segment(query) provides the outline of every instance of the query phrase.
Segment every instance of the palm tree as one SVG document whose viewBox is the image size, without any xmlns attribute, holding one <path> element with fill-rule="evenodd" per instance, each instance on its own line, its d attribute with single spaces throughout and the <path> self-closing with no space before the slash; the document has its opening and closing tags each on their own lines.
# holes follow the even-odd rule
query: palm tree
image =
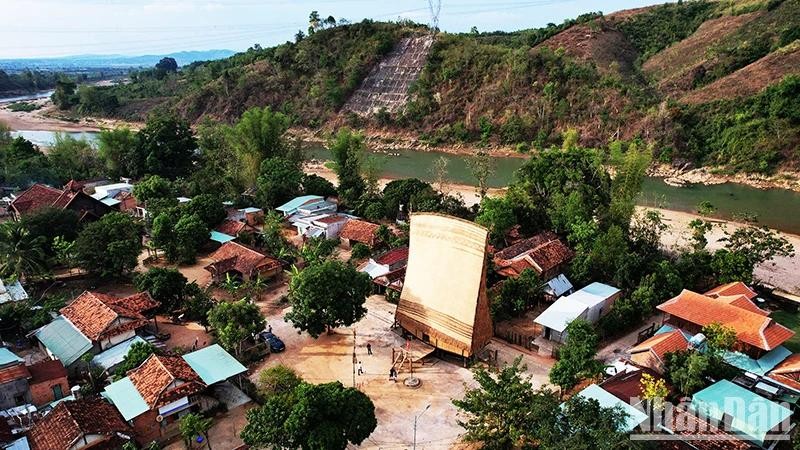
<svg viewBox="0 0 800 450">
<path fill-rule="evenodd" d="M 232 277 L 230 273 L 226 273 L 226 279 L 221 283 L 221 287 L 226 291 L 232 295 L 240 289 L 241 283 L 234 277 Z"/>
<path fill-rule="evenodd" d="M 5 222 L 0 225 L 0 276 L 23 279 L 44 272 L 46 259 L 43 247 L 45 238 L 41 236 L 31 236 L 28 230 L 19 222 Z"/>
</svg>

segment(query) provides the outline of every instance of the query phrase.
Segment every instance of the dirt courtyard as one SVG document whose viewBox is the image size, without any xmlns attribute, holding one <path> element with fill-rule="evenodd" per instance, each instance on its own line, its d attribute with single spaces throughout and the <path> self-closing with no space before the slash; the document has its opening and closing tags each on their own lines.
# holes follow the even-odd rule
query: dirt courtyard
<svg viewBox="0 0 800 450">
<path fill-rule="evenodd" d="M 422 449 L 446 449 L 458 444 L 464 431 L 457 423 L 457 410 L 450 400 L 463 396 L 464 385 L 475 386 L 470 370 L 457 363 L 428 357 L 424 366 L 415 368 L 415 374 L 422 382 L 421 388 L 413 389 L 406 387 L 401 381 L 409 375 L 407 371 L 400 371 L 400 380 L 396 383 L 387 380 L 392 361 L 392 349 L 403 347 L 404 341 L 397 330 L 392 330 L 395 307 L 381 296 L 372 296 L 366 302 L 367 316 L 352 327 L 336 329 L 333 334 L 321 336 L 315 340 L 305 333 L 300 334 L 282 318 L 284 312 L 265 311 L 268 321 L 276 335 L 283 339 L 287 348 L 285 352 L 272 355 L 252 368 L 252 380 L 257 381 L 260 370 L 280 363 L 293 368 L 308 382 L 323 383 L 337 380 L 346 386 L 355 386 L 370 397 L 375 404 L 378 427 L 359 448 L 407 449 L 412 447 L 414 417 L 430 407 L 417 421 L 417 448 Z M 538 383 L 550 368 L 545 362 L 526 355 L 526 363 L 534 375 L 534 382 Z M 493 340 L 492 348 L 498 347 L 502 362 L 523 353 Z M 352 357 L 354 341 L 353 328 L 356 332 L 355 342 L 357 358 L 362 361 L 365 374 L 354 376 Z M 373 355 L 367 355 L 366 343 L 371 343 Z"/>
</svg>

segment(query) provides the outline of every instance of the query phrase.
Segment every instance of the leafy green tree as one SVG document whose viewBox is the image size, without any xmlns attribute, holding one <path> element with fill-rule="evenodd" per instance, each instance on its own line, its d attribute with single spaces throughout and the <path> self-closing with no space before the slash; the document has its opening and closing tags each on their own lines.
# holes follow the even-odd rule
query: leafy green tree
<svg viewBox="0 0 800 450">
<path fill-rule="evenodd" d="M 137 133 L 137 145 L 126 157 L 126 168 L 129 175 L 136 178 L 142 177 L 146 174 L 161 176 L 168 179 L 172 179 L 188 175 L 192 167 L 197 143 L 188 124 L 173 116 L 156 114 L 149 117 L 144 128 Z"/>
<path fill-rule="evenodd" d="M 543 297 L 543 288 L 544 284 L 539 276 L 531 269 L 526 269 L 517 277 L 508 279 L 503 282 L 499 292 L 492 302 L 491 307 L 492 318 L 496 321 L 501 321 L 510 319 L 522 315 L 531 307 L 537 304 Z"/>
<path fill-rule="evenodd" d="M 127 353 L 124 357 L 122 362 L 115 368 L 115 378 L 118 379 L 125 377 L 128 371 L 136 368 L 142 364 L 149 357 L 156 352 L 156 348 L 153 344 L 146 342 L 136 342 L 131 345 Z"/>
<path fill-rule="evenodd" d="M 304 174 L 302 181 L 302 189 L 305 195 L 317 195 L 325 197 L 335 196 L 337 192 L 335 186 L 328 180 L 316 174 Z"/>
<path fill-rule="evenodd" d="M 173 73 L 177 72 L 178 65 L 175 59 L 171 57 L 165 57 L 160 59 L 160 61 L 155 65 L 155 69 L 165 72 L 169 72 Z"/>
<path fill-rule="evenodd" d="M 291 394 L 303 381 L 294 369 L 288 367 L 282 364 L 279 364 L 263 370 L 259 373 L 258 385 L 259 393 L 266 398 L 275 395 L 282 395 Z"/>
<path fill-rule="evenodd" d="M 275 211 L 269 211 L 265 216 L 264 223 L 261 234 L 261 239 L 265 250 L 270 254 L 285 261 L 290 261 L 294 260 L 295 249 L 288 241 L 283 233 L 283 217 Z"/>
<path fill-rule="evenodd" d="M 91 273 L 104 278 L 121 276 L 125 273 L 134 269 L 137 265 L 137 259 L 142 249 L 142 227 L 129 215 L 122 213 L 108 213 L 95 222 L 88 224 L 78 235 L 75 247 L 79 265 Z"/>
<path fill-rule="evenodd" d="M 0 226 L 0 277 L 7 278 L 25 279 L 43 273 L 46 267 L 46 262 L 44 249 L 45 241 L 44 236 L 33 236 L 20 222 L 2 222 Z"/>
<path fill-rule="evenodd" d="M 146 204 L 151 201 L 156 199 L 171 198 L 176 197 L 176 190 L 172 182 L 158 175 L 150 175 L 134 185 L 132 193 L 139 203 Z"/>
<path fill-rule="evenodd" d="M 785 238 L 779 235 L 774 231 L 766 227 L 759 227 L 750 226 L 746 227 L 738 228 L 732 233 L 728 234 L 721 241 L 725 241 L 725 248 L 732 252 L 737 252 L 746 256 L 749 263 L 755 266 L 770 260 L 776 257 L 793 257 L 795 253 L 793 245 Z"/>
<path fill-rule="evenodd" d="M 62 78 L 56 82 L 56 86 L 51 98 L 54 104 L 61 110 L 66 110 L 72 107 L 75 103 L 75 91 L 77 86 L 75 82 L 66 78 Z"/>
<path fill-rule="evenodd" d="M 261 108 L 253 107 L 244 112 L 238 122 L 230 131 L 229 141 L 235 152 L 238 162 L 238 174 L 244 186 L 248 187 L 255 186 L 263 160 L 274 157 L 287 157 L 289 148 L 285 136 L 291 122 L 287 116 L 279 112 L 274 112 L 268 107 Z"/>
<path fill-rule="evenodd" d="M 351 259 L 356 261 L 368 258 L 371 254 L 371 249 L 366 245 L 362 243 L 355 243 L 351 249 Z"/>
<path fill-rule="evenodd" d="M 60 182 L 65 183 L 70 180 L 77 180 L 90 179 L 99 176 L 102 172 L 102 164 L 90 142 L 85 139 L 77 139 L 67 134 L 61 133 L 56 133 L 54 142 L 49 149 L 48 154 L 48 158 L 55 174 L 57 178 Z"/>
<path fill-rule="evenodd" d="M 273 157 L 264 160 L 261 165 L 260 174 L 257 180 L 258 193 L 260 202 L 266 209 L 272 209 L 299 195 L 302 190 L 301 184 L 303 180 L 303 173 L 299 166 L 294 162 L 281 157 Z"/>
<path fill-rule="evenodd" d="M 616 174 L 612 182 L 611 193 L 611 200 L 609 208 L 610 221 L 627 231 L 635 211 L 635 202 L 640 192 L 644 178 L 652 160 L 652 149 L 641 150 L 634 144 L 630 144 L 624 156 L 615 164 Z"/>
<path fill-rule="evenodd" d="M 320 263 L 325 261 L 332 255 L 338 244 L 336 240 L 327 239 L 323 237 L 316 238 L 310 238 L 304 243 L 300 250 L 300 255 L 305 263 L 309 265 Z"/>
<path fill-rule="evenodd" d="M 75 241 L 69 241 L 58 235 L 53 241 L 52 247 L 57 262 L 67 267 L 71 273 L 72 269 L 77 265 L 77 256 L 75 250 Z"/>
<path fill-rule="evenodd" d="M 302 331 L 307 331 L 314 339 L 324 332 L 340 326 L 349 326 L 361 319 L 366 313 L 364 303 L 371 290 L 371 283 L 367 274 L 358 271 L 352 266 L 336 260 L 330 260 L 305 268 L 299 275 L 292 277 L 289 288 L 289 298 L 293 309 L 284 317 Z"/>
<path fill-rule="evenodd" d="M 185 311 L 185 316 L 187 320 L 195 321 L 207 328 L 209 324 L 208 321 L 208 313 L 216 304 L 207 289 L 203 289 L 194 282 L 185 286 L 184 293 L 183 311 Z"/>
<path fill-rule="evenodd" d="M 57 181 L 47 156 L 34 144 L 21 137 L 12 139 L 8 145 L 0 146 L 0 179 L 7 185 L 27 186 L 33 182 L 51 183 Z"/>
<path fill-rule="evenodd" d="M 240 435 L 246 444 L 255 447 L 296 448 L 307 450 L 317 449 L 344 450 L 349 445 L 359 445 L 373 432 L 377 425 L 374 406 L 369 397 L 354 388 L 345 388 L 339 381 L 317 385 L 301 383 L 288 395 L 277 395 L 269 397 L 263 406 L 247 411 L 247 424 Z"/>
<path fill-rule="evenodd" d="M 206 444 L 208 449 L 211 450 L 211 446 L 208 437 L 208 432 L 212 426 L 213 422 L 211 418 L 205 418 L 198 414 L 194 413 L 189 413 L 180 418 L 179 427 L 181 434 L 188 448 L 191 448 L 193 442 L 196 437 L 202 437 Z"/>
<path fill-rule="evenodd" d="M 540 446 L 542 450 L 568 449 L 585 450 L 602 449 L 606 450 L 621 449 L 634 449 L 639 447 L 624 431 L 628 417 L 627 413 L 620 407 L 607 408 L 601 407 L 597 400 L 575 395 L 565 402 L 563 408 L 553 409 L 563 414 L 557 419 L 555 428 L 549 428 L 536 434 L 541 435 Z"/>
<path fill-rule="evenodd" d="M 248 337 L 264 329 L 265 321 L 257 305 L 243 300 L 233 302 L 221 302 L 215 305 L 208 313 L 208 322 L 215 331 L 220 344 L 228 351 L 233 351 L 237 355 L 241 355 L 241 344 Z"/>
<path fill-rule="evenodd" d="M 680 351 L 672 353 L 665 354 L 665 372 L 669 381 L 684 395 L 689 395 L 706 386 L 705 375 L 709 368 L 709 358 L 699 352 L 691 351 Z"/>
<path fill-rule="evenodd" d="M 21 221 L 23 227 L 27 229 L 32 237 L 43 237 L 43 249 L 46 256 L 52 256 L 55 254 L 54 243 L 55 239 L 60 237 L 68 241 L 72 241 L 76 239 L 81 227 L 79 220 L 78 214 L 73 210 L 48 207 L 44 207 L 24 216 Z"/>
<path fill-rule="evenodd" d="M 195 262 L 198 249 L 209 240 L 209 228 L 198 215 L 194 214 L 184 215 L 176 222 L 173 230 L 173 234 L 175 241 L 174 247 L 176 252 L 173 259 L 184 264 L 191 264 Z M 172 260 L 171 256 L 168 252 L 167 257 Z"/>
<path fill-rule="evenodd" d="M 741 281 L 748 284 L 752 282 L 754 266 L 746 253 L 738 251 L 731 251 L 724 249 L 715 251 L 712 257 L 710 267 L 717 282 L 723 284 L 737 281 Z"/>
<path fill-rule="evenodd" d="M 161 303 L 160 309 L 164 311 L 174 311 L 181 308 L 184 300 L 188 281 L 184 275 L 175 268 L 151 267 L 147 272 L 137 275 L 134 279 L 134 283 L 138 291 L 146 291 L 157 301 Z"/>
<path fill-rule="evenodd" d="M 573 387 L 583 379 L 594 377 L 602 373 L 603 364 L 595 359 L 596 349 L 598 342 L 598 338 L 592 325 L 581 319 L 575 319 L 566 327 L 567 340 L 565 344 L 559 348 L 558 360 L 551 369 L 549 376 L 550 382 L 558 386 L 564 391 Z"/>
<path fill-rule="evenodd" d="M 512 205 L 506 196 L 501 197 L 483 197 L 480 204 L 480 208 L 477 216 L 475 220 L 478 224 L 482 225 L 489 229 L 492 242 L 497 245 L 505 244 L 505 239 L 508 232 L 517 222 Z"/>
<path fill-rule="evenodd" d="M 383 192 L 384 209 L 387 216 L 392 219 L 396 218 L 402 204 L 406 214 L 410 211 L 417 211 L 417 205 L 412 202 L 412 199 L 421 199 L 424 197 L 435 197 L 436 193 L 430 184 L 415 178 L 392 180 L 384 187 Z"/>
<path fill-rule="evenodd" d="M 329 147 L 332 153 L 335 164 L 335 171 L 338 177 L 338 189 L 340 201 L 345 205 L 355 205 L 358 200 L 366 191 L 366 183 L 362 176 L 362 164 L 366 147 L 363 135 L 347 129 L 341 129 L 329 143 Z"/>
<path fill-rule="evenodd" d="M 486 196 L 489 186 L 489 179 L 495 174 L 495 162 L 492 156 L 488 153 L 480 151 L 475 155 L 465 160 L 472 176 L 476 179 L 479 194 L 482 199 Z"/>
<path fill-rule="evenodd" d="M 213 228 L 221 223 L 227 216 L 227 214 L 221 200 L 213 194 L 200 194 L 191 199 L 189 203 L 185 205 L 184 210 L 187 215 L 197 215 L 208 228 Z"/>
<path fill-rule="evenodd" d="M 735 345 L 737 341 L 737 334 L 735 329 L 718 322 L 712 322 L 702 328 L 702 332 L 706 337 L 708 346 L 711 351 L 720 351 L 731 350 Z"/>
</svg>

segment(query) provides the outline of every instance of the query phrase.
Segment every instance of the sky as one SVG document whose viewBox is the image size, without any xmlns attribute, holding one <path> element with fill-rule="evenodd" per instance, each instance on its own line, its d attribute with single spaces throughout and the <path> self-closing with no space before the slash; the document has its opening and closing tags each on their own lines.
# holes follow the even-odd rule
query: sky
<svg viewBox="0 0 800 450">
<path fill-rule="evenodd" d="M 429 24 L 431 19 L 427 0 L 105 0 L 2 0 L 0 20 L 0 58 L 46 57 L 85 54 L 162 54 L 185 50 L 227 49 L 242 51 L 256 43 L 268 46 L 291 40 L 296 32 L 307 28 L 309 12 L 316 10 L 324 17 L 345 18 L 353 22 L 368 18 L 376 20 L 408 19 Z M 664 0 L 612 0 L 599 2 L 583 0 L 441 0 L 440 29 L 451 32 L 465 32 L 476 26 L 480 31 L 513 30 L 541 27 L 551 22 L 558 23 L 586 12 L 599 10 L 605 13 L 656 3 Z"/>
</svg>

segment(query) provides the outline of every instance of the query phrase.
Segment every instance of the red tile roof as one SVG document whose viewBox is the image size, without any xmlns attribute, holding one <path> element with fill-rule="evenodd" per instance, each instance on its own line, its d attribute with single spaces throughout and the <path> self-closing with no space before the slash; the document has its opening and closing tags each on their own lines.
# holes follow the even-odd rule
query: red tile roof
<svg viewBox="0 0 800 450">
<path fill-rule="evenodd" d="M 234 237 L 243 232 L 253 232 L 257 230 L 255 228 L 243 222 L 227 219 L 226 219 L 214 230 Z"/>
<path fill-rule="evenodd" d="M 749 441 L 739 439 L 736 435 L 725 431 L 684 409 L 676 407 L 670 409 L 673 415 L 672 420 L 667 420 L 666 426 L 674 431 L 674 435 L 681 437 L 692 446 L 679 446 L 684 442 L 678 441 L 660 441 L 658 448 L 665 449 L 683 449 L 687 448 L 699 450 L 746 450 L 752 448 Z"/>
<path fill-rule="evenodd" d="M 768 376 L 773 379 L 792 388 L 800 391 L 800 354 L 792 354 L 769 372 Z"/>
<path fill-rule="evenodd" d="M 641 381 L 642 375 L 646 373 L 657 379 L 663 379 L 663 376 L 648 368 L 637 366 L 639 370 L 626 371 L 616 374 L 599 384 L 605 390 L 621 400 L 632 405 L 638 404 L 637 399 L 641 399 L 642 395 Z M 671 385 L 666 385 L 671 393 L 673 389 Z"/>
<path fill-rule="evenodd" d="M 570 249 L 553 233 L 548 231 L 520 241 L 494 254 L 494 260 L 497 270 L 501 275 L 513 277 L 518 275 L 527 268 L 533 269 L 539 274 L 548 272 L 572 259 L 574 252 Z"/>
<path fill-rule="evenodd" d="M 28 214 L 40 208 L 47 206 L 52 206 L 55 201 L 62 195 L 63 191 L 40 184 L 35 184 L 19 195 L 11 204 L 11 208 L 17 212 L 21 216 Z"/>
<path fill-rule="evenodd" d="M 274 258 L 242 244 L 231 241 L 225 243 L 209 257 L 213 262 L 205 267 L 206 270 L 222 274 L 234 270 L 242 274 L 251 275 L 258 271 L 265 271 L 280 268 L 282 265 L 280 261 Z"/>
<path fill-rule="evenodd" d="M 32 385 L 61 378 L 67 378 L 67 371 L 60 360 L 46 360 L 27 366 L 31 376 L 29 383 Z"/>
<path fill-rule="evenodd" d="M 717 321 L 736 330 L 738 340 L 745 343 L 764 350 L 771 350 L 780 345 L 794 335 L 793 331 L 775 322 L 770 318 L 741 307 L 723 302 L 713 298 L 684 289 L 679 295 L 659 305 L 658 309 L 668 314 L 700 326 L 705 326 Z"/>
<path fill-rule="evenodd" d="M 128 377 L 142 397 L 152 410 L 186 396 L 194 394 L 203 390 L 207 387 L 202 381 L 197 373 L 188 365 L 183 358 L 174 356 L 161 356 L 153 354 L 138 367 L 128 372 Z M 176 386 L 171 387 L 176 380 L 183 383 Z"/>
<path fill-rule="evenodd" d="M 399 247 L 388 251 L 377 257 L 375 261 L 380 264 L 385 265 L 392 265 L 402 261 L 408 261 L 409 249 L 408 247 Z"/>
<path fill-rule="evenodd" d="M 0 384 L 4 384 L 10 382 L 21 379 L 26 379 L 32 377 L 26 366 L 22 363 L 18 363 L 4 368 L 0 369 Z"/>
<path fill-rule="evenodd" d="M 352 219 L 345 224 L 340 232 L 340 238 L 362 243 L 372 247 L 375 243 L 376 234 L 381 225 L 356 219 Z"/>
<path fill-rule="evenodd" d="M 657 334 L 637 345 L 630 350 L 631 354 L 649 351 L 661 361 L 664 362 L 664 354 L 687 349 L 689 345 L 688 341 L 681 330 L 673 330 L 673 331 Z"/>
<path fill-rule="evenodd" d="M 326 216 L 314 221 L 326 224 L 332 224 L 344 221 L 351 220 L 348 216 L 337 214 Z"/>
<path fill-rule="evenodd" d="M 157 305 L 149 296 L 144 297 L 140 294 L 122 299 L 101 293 L 85 291 L 67 306 L 60 310 L 61 314 L 66 318 L 83 334 L 92 341 L 97 341 L 107 336 L 111 336 L 144 326 L 148 320 L 139 312 L 142 306 Z"/>
<path fill-rule="evenodd" d="M 31 450 L 66 450 L 72 448 L 77 440 L 87 435 L 102 435 L 112 442 L 105 443 L 91 448 L 115 448 L 122 445 L 123 440 L 119 437 L 118 433 L 131 436 L 132 430 L 112 405 L 100 399 L 81 399 L 83 400 L 61 402 L 55 408 L 32 427 L 27 436 Z"/>
<path fill-rule="evenodd" d="M 704 295 L 715 298 L 726 296 L 745 296 L 748 300 L 752 300 L 758 294 L 742 282 L 739 281 L 726 284 L 717 287 L 705 293 Z"/>
</svg>

